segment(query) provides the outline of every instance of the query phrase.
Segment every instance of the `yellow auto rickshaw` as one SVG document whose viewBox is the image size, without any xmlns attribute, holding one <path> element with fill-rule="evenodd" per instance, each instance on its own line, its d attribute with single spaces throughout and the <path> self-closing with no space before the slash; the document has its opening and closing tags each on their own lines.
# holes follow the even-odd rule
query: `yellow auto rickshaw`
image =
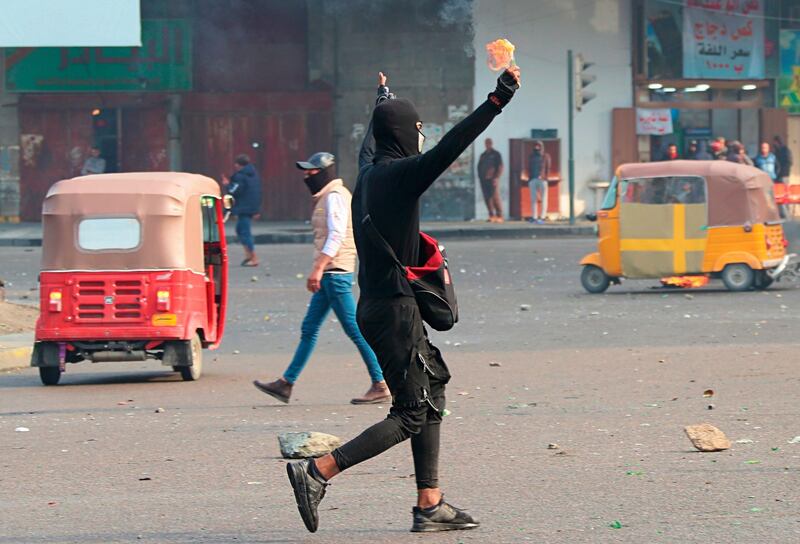
<svg viewBox="0 0 800 544">
<path fill-rule="evenodd" d="M 589 293 L 603 293 L 611 283 L 619 284 L 621 278 L 643 279 L 685 275 L 706 275 L 712 278 L 720 278 L 731 292 L 766 288 L 785 270 L 790 258 L 780 216 L 772 192 L 772 182 L 767 174 L 753 167 L 724 161 L 671 161 L 664 162 L 625 164 L 619 167 L 598 213 L 598 251 L 582 258 L 581 284 Z"/>
</svg>

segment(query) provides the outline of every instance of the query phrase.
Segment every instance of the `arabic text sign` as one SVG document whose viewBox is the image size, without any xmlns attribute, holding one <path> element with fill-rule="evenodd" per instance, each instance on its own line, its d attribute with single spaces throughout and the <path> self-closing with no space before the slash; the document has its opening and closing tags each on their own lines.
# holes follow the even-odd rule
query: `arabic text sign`
<svg viewBox="0 0 800 544">
<path fill-rule="evenodd" d="M 636 108 L 636 131 L 637 135 L 662 135 L 671 134 L 673 131 L 672 117 L 670 109 L 654 109 Z"/>
<path fill-rule="evenodd" d="M 780 76 L 778 81 L 779 91 L 779 105 L 790 113 L 795 114 L 800 113 L 800 30 L 781 29 L 780 34 Z"/>
<path fill-rule="evenodd" d="M 191 28 L 187 20 L 142 20 L 142 47 L 42 48 L 5 49 L 6 73 L 6 90 L 14 92 L 73 91 L 142 91 L 191 90 L 192 61 Z"/>
<path fill-rule="evenodd" d="M 683 75 L 687 78 L 734 79 L 761 79 L 765 77 L 763 0 L 686 0 L 683 11 Z"/>
</svg>

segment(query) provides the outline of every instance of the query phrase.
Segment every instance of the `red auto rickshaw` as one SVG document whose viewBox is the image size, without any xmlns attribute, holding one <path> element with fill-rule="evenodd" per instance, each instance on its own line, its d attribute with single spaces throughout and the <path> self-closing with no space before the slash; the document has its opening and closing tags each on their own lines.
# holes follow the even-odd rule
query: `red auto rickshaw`
<svg viewBox="0 0 800 544">
<path fill-rule="evenodd" d="M 180 374 L 185 381 L 198 380 L 202 371 L 202 348 L 215 349 L 223 337 L 226 310 L 228 262 L 224 228 L 225 204 L 216 181 L 204 176 L 182 173 L 128 173 L 93 175 L 60 181 L 51 187 L 43 203 L 43 239 L 40 281 L 40 315 L 37 321 L 31 366 L 38 367 L 44 385 L 57 385 L 66 363 L 158 360 Z"/>
</svg>

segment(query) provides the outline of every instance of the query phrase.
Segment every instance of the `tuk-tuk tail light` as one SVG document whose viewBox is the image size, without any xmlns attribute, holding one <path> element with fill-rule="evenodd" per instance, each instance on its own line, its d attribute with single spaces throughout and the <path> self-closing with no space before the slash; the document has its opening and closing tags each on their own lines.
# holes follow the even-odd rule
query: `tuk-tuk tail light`
<svg viewBox="0 0 800 544">
<path fill-rule="evenodd" d="M 157 311 L 170 311 L 170 292 L 166 290 L 158 290 L 157 293 Z"/>
<path fill-rule="evenodd" d="M 61 290 L 54 290 L 49 293 L 49 310 L 52 312 L 62 312 L 62 294 Z"/>
</svg>

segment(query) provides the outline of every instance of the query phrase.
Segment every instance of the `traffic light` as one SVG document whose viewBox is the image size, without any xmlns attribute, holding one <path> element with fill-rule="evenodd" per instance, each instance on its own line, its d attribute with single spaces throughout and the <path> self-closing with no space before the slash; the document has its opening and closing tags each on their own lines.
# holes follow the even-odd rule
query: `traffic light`
<svg viewBox="0 0 800 544">
<path fill-rule="evenodd" d="M 585 88 L 596 80 L 596 75 L 584 72 L 595 63 L 584 61 L 582 54 L 575 55 L 574 70 L 574 82 L 575 90 L 574 102 L 576 111 L 581 111 L 584 104 L 596 97 L 595 93 L 586 91 Z"/>
</svg>

